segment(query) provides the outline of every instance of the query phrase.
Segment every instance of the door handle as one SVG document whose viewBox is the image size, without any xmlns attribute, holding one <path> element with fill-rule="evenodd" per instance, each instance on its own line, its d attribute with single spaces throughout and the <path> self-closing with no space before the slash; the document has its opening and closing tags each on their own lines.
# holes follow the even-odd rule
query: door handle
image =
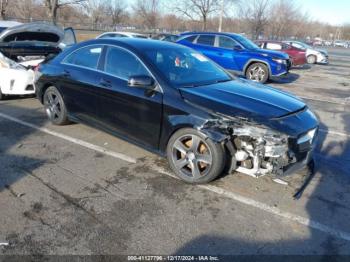
<svg viewBox="0 0 350 262">
<path fill-rule="evenodd" d="M 219 56 L 223 56 L 223 54 L 224 53 L 221 52 L 217 53 Z"/>
<path fill-rule="evenodd" d="M 108 80 L 102 79 L 100 81 L 100 85 L 107 88 L 112 88 L 112 82 Z"/>
</svg>

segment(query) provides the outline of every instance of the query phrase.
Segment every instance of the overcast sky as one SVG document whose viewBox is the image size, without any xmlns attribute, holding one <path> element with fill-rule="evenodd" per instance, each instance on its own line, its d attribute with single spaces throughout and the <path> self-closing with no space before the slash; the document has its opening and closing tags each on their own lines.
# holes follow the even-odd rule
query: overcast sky
<svg viewBox="0 0 350 262">
<path fill-rule="evenodd" d="M 320 21 L 327 22 L 333 25 L 339 25 L 347 23 L 350 24 L 350 0 L 296 0 L 307 12 L 311 17 Z"/>
<path fill-rule="evenodd" d="M 350 0 L 295 0 L 297 5 L 303 8 L 303 12 L 309 13 L 310 18 L 335 25 L 350 24 Z M 176 1 L 177 0 L 161 0 L 162 7 L 166 10 L 166 6 Z M 134 4 L 137 0 L 126 0 L 127 3 L 129 3 L 129 7 Z M 240 0 L 241 3 L 245 1 L 251 1 L 249 0 Z"/>
</svg>

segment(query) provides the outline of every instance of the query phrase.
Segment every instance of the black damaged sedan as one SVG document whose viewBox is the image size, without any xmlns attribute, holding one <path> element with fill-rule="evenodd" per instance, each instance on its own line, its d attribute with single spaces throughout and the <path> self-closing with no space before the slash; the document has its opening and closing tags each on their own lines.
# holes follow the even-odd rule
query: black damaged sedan
<svg viewBox="0 0 350 262">
<path fill-rule="evenodd" d="M 132 39 L 100 39 L 83 42 L 47 61 L 39 67 L 37 74 L 36 89 L 38 99 L 43 103 L 47 114 L 52 123 L 59 125 L 67 124 L 71 121 L 84 123 L 103 130 L 167 157 L 171 168 L 180 178 L 189 183 L 205 183 L 214 179 L 224 171 L 236 171 L 253 176 L 272 175 L 280 175 L 293 172 L 305 166 L 311 161 L 318 128 L 318 120 L 303 102 L 295 97 L 269 87 L 233 77 L 216 64 L 192 49 L 175 44 L 152 40 Z"/>
</svg>

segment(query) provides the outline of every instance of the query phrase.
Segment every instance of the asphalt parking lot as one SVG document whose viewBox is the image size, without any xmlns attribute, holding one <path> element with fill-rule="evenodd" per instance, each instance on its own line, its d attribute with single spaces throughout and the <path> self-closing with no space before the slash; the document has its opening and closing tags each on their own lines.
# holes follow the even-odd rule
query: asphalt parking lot
<svg viewBox="0 0 350 262">
<path fill-rule="evenodd" d="M 350 225 L 348 221 L 350 214 L 350 51 L 330 50 L 330 64 L 310 66 L 293 69 L 290 74 L 282 79 L 273 81 L 271 85 L 302 97 L 318 116 L 321 123 L 318 148 L 315 153 L 316 165 L 316 174 L 299 201 L 291 197 L 304 177 L 302 173 L 295 175 L 287 186 L 273 182 L 268 176 L 257 179 L 236 173 L 225 176 L 207 185 L 195 186 L 188 185 L 172 177 L 165 160 L 117 138 L 80 124 L 57 127 L 48 123 L 41 104 L 34 98 L 13 98 L 0 102 L 0 244 L 0 254 L 87 254 L 200 254 L 350 254 Z"/>
</svg>

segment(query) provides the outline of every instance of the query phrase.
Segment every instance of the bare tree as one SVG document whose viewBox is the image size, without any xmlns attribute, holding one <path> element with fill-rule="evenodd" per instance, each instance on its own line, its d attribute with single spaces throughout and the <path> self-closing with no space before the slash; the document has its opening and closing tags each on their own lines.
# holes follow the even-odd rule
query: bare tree
<svg viewBox="0 0 350 262">
<path fill-rule="evenodd" d="M 270 18 L 269 34 L 271 38 L 278 39 L 284 38 L 295 35 L 295 23 L 302 15 L 300 11 L 300 8 L 295 5 L 295 1 L 291 0 L 279 0 L 273 4 L 271 9 Z"/>
<path fill-rule="evenodd" d="M 5 20 L 7 15 L 9 0 L 0 0 L 0 18 L 3 20 Z"/>
<path fill-rule="evenodd" d="M 219 0 L 178 0 L 171 8 L 174 10 L 180 13 L 186 17 L 194 21 L 200 21 L 202 24 L 202 29 L 206 31 L 207 25 L 208 16 L 220 10 L 220 4 Z"/>
<path fill-rule="evenodd" d="M 90 17 L 92 26 L 93 26 L 93 29 L 95 29 L 99 26 L 98 25 L 103 23 L 106 19 L 107 14 L 106 16 L 107 11 L 109 8 L 109 1 L 107 0 L 88 0 L 86 7 L 87 7 L 88 16 Z"/>
<path fill-rule="evenodd" d="M 84 3 L 87 0 L 44 0 L 44 4 L 46 8 L 48 17 L 49 17 L 53 24 L 56 24 L 57 22 L 57 18 L 58 10 L 64 6 L 71 5 L 75 5 Z"/>
<path fill-rule="evenodd" d="M 268 23 L 268 11 L 270 0 L 251 0 L 250 2 L 246 2 L 242 5 L 241 6 L 241 13 L 240 11 L 241 16 L 245 19 L 253 39 L 258 39 L 259 36 L 263 34 L 264 29 Z"/>
<path fill-rule="evenodd" d="M 9 6 L 11 10 L 11 11 L 10 15 L 15 17 L 18 18 L 25 19 L 23 20 L 30 21 L 31 19 L 36 14 L 34 14 L 40 6 L 35 0 L 12 0 Z"/>
<path fill-rule="evenodd" d="M 127 5 L 124 0 L 113 0 L 115 1 L 110 1 L 109 7 L 107 11 L 107 15 L 111 18 L 112 26 L 114 26 L 118 24 L 122 21 L 125 16 L 127 12 L 126 11 Z"/>
<path fill-rule="evenodd" d="M 148 29 L 152 29 L 156 28 L 158 20 L 159 10 L 159 0 L 137 0 L 135 4 L 133 6 L 134 12 L 140 17 L 142 21 L 141 21 L 145 26 Z"/>
</svg>

